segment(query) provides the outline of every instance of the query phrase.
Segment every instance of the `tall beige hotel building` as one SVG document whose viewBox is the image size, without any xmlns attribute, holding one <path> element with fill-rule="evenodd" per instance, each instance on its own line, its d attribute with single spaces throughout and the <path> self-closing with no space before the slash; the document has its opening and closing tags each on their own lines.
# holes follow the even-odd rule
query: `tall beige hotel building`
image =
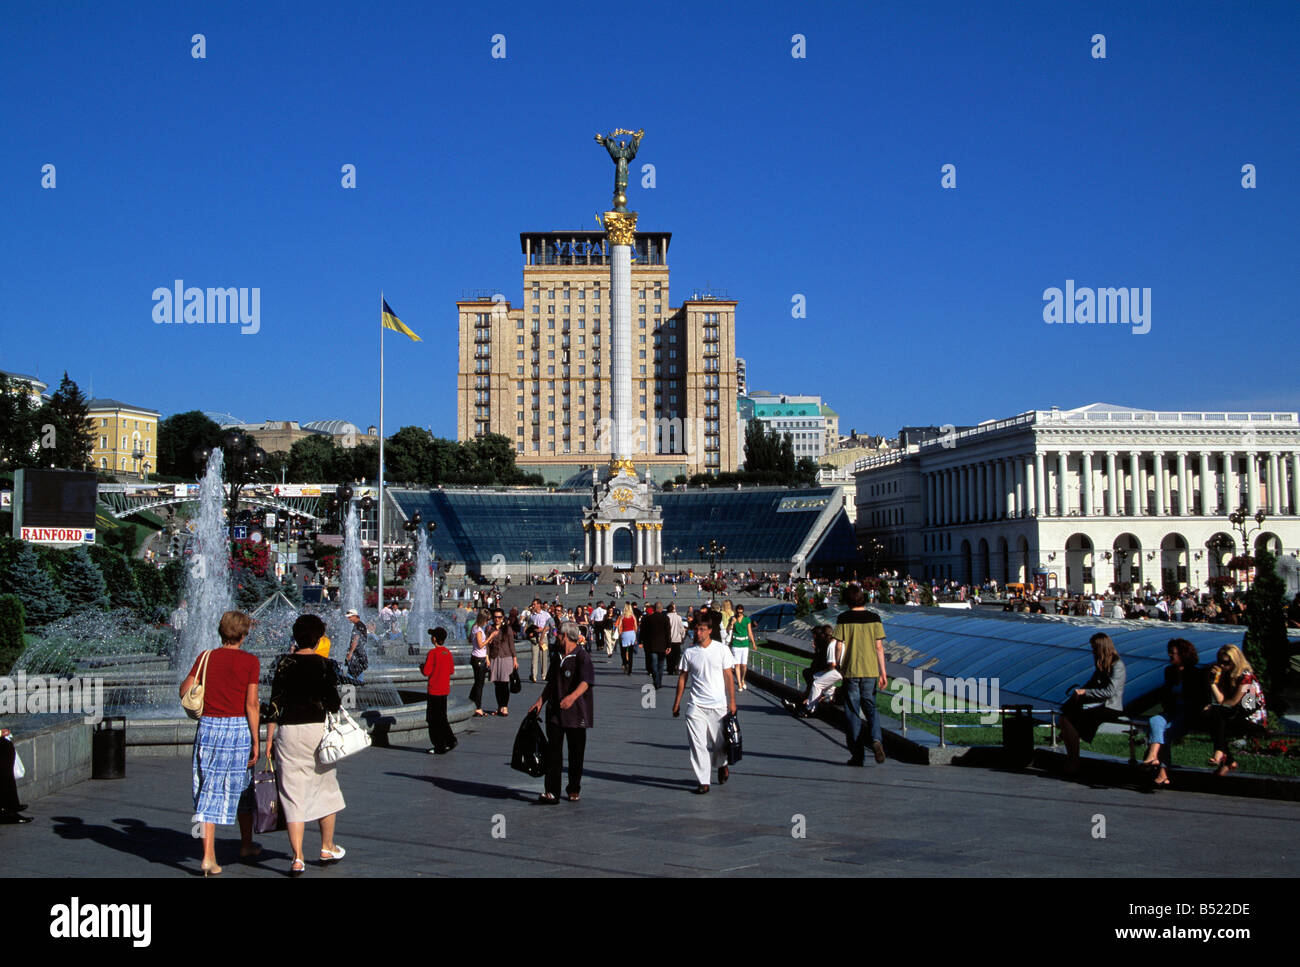
<svg viewBox="0 0 1300 967">
<path fill-rule="evenodd" d="M 558 231 L 520 234 L 523 263 L 523 303 L 518 307 L 498 296 L 458 301 L 459 351 L 457 395 L 458 440 L 465 441 L 487 433 L 498 433 L 513 441 L 521 470 L 542 474 L 548 483 L 563 483 L 581 471 L 608 465 L 612 439 L 610 266 L 603 231 Z M 661 483 L 677 476 L 735 471 L 742 458 L 736 404 L 735 301 L 698 295 L 671 306 L 668 255 L 671 233 L 637 232 L 632 253 L 632 411 L 638 421 L 635 463 Z"/>
</svg>

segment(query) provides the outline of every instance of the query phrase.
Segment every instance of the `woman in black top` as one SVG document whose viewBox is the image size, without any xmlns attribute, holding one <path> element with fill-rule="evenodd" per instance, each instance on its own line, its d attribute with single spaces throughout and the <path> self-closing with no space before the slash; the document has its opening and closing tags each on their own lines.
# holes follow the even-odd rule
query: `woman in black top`
<svg viewBox="0 0 1300 967">
<path fill-rule="evenodd" d="M 1150 746 L 1142 764 L 1158 768 L 1153 780 L 1157 786 L 1167 786 L 1171 783 L 1167 771 L 1171 763 L 1170 745 L 1200 723 L 1201 711 L 1208 701 L 1208 692 L 1204 674 L 1198 671 L 1199 656 L 1195 646 L 1185 638 L 1170 639 L 1167 648 L 1169 663 L 1165 668 L 1164 683 L 1161 691 L 1162 713 L 1150 717 Z"/>
<path fill-rule="evenodd" d="M 326 626 L 316 615 L 301 615 L 292 628 L 296 650 L 280 659 L 272 682 L 266 756 L 274 763 L 276 779 L 294 857 L 290 875 L 300 875 L 305 869 L 302 848 L 306 822 L 318 821 L 321 834 L 320 862 L 334 862 L 344 857 L 345 850 L 333 842 L 336 814 L 346 807 L 338 784 L 335 764 L 320 764 L 315 754 L 324 733 L 327 713 L 336 712 L 341 708 L 335 664 L 317 654 L 315 650 Z"/>
</svg>

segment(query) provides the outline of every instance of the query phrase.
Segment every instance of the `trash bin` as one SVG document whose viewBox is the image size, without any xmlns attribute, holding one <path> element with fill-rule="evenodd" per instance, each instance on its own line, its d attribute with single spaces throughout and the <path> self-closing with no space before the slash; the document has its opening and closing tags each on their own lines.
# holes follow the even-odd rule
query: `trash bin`
<svg viewBox="0 0 1300 967">
<path fill-rule="evenodd" d="M 1021 769 L 1028 767 L 1032 759 L 1034 748 L 1034 722 L 1032 716 L 1032 705 L 1008 705 L 1001 708 L 1002 716 L 1004 765 L 1008 768 Z"/>
<path fill-rule="evenodd" d="M 126 749 L 126 717 L 108 717 L 99 722 L 94 728 L 92 740 L 92 779 L 120 779 L 125 777 Z"/>
</svg>

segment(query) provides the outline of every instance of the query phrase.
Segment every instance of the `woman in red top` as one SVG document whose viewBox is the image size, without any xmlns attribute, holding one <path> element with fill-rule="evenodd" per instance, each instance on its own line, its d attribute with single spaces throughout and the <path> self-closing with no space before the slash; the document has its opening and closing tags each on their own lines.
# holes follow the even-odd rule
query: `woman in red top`
<svg viewBox="0 0 1300 967">
<path fill-rule="evenodd" d="M 621 616 L 618 620 L 619 639 L 623 663 L 623 668 L 626 675 L 631 675 L 633 655 L 636 649 L 636 641 L 638 622 L 632 604 L 624 604 Z"/>
<path fill-rule="evenodd" d="M 179 690 L 182 698 L 199 679 L 204 685 L 203 709 L 193 748 L 193 773 L 194 821 L 203 824 L 203 858 L 201 867 L 205 876 L 223 872 L 215 859 L 215 824 L 228 825 L 238 820 L 241 836 L 240 858 L 254 856 L 261 851 L 252 841 L 253 815 L 249 808 L 240 809 L 240 798 L 251 782 L 251 769 L 259 757 L 259 715 L 258 686 L 260 666 L 256 657 L 240 649 L 254 621 L 245 613 L 230 610 L 222 616 L 218 629 L 222 647 L 201 653 Z"/>
</svg>

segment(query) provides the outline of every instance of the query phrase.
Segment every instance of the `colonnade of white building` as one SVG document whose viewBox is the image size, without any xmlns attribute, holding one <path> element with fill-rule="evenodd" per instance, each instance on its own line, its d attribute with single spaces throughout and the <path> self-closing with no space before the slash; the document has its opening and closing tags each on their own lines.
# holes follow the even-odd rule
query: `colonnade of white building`
<svg viewBox="0 0 1300 967">
<path fill-rule="evenodd" d="M 922 473 L 925 527 L 1029 517 L 1105 516 L 1110 517 L 1221 516 L 1241 508 L 1251 515 L 1262 509 L 1271 516 L 1300 514 L 1300 452 L 1289 450 L 1111 450 L 1041 449 L 1032 455 L 982 459 Z"/>
<path fill-rule="evenodd" d="M 584 560 L 594 567 L 618 564 L 629 564 L 634 567 L 662 565 L 663 559 L 662 536 L 662 523 L 652 522 L 589 522 L 584 524 L 585 556 Z M 616 561 L 614 551 L 614 534 L 623 528 L 632 531 L 633 543 L 632 549 L 633 559 L 629 562 Z"/>
</svg>

